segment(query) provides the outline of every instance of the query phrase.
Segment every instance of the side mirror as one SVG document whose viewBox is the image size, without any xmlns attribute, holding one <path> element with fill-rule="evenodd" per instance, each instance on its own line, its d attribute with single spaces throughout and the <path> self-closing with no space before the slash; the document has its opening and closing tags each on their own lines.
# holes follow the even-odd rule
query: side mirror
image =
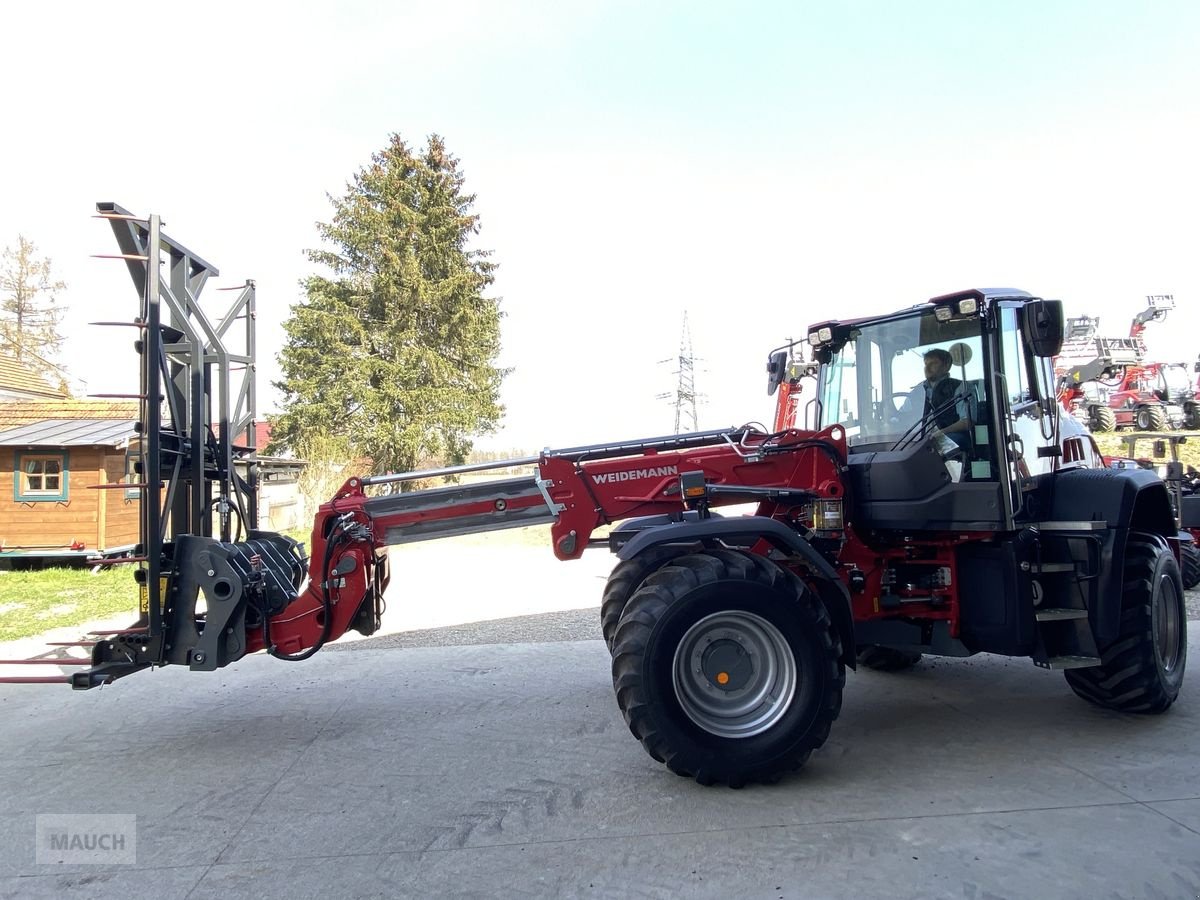
<svg viewBox="0 0 1200 900">
<path fill-rule="evenodd" d="M 1025 339 L 1034 356 L 1045 358 L 1058 355 L 1061 350 L 1064 337 L 1064 320 L 1062 302 L 1058 300 L 1036 300 L 1025 304 L 1023 311 L 1023 331 Z"/>
<path fill-rule="evenodd" d="M 771 354 L 767 363 L 768 380 L 767 395 L 772 396 L 784 379 L 787 369 L 788 350 L 780 350 Z"/>
</svg>

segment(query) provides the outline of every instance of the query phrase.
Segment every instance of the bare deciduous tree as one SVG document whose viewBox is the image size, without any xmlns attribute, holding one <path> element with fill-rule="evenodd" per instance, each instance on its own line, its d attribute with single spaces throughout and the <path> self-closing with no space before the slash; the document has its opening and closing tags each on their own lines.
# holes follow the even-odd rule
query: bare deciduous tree
<svg viewBox="0 0 1200 900">
<path fill-rule="evenodd" d="M 38 258 L 36 244 L 19 234 L 16 250 L 6 247 L 0 267 L 0 352 L 21 360 L 40 374 L 47 375 L 55 382 L 62 382 L 62 371 L 53 361 L 60 351 L 63 339 L 58 327 L 67 307 L 56 296 L 66 288 L 65 282 L 53 278 L 50 258 Z"/>
</svg>

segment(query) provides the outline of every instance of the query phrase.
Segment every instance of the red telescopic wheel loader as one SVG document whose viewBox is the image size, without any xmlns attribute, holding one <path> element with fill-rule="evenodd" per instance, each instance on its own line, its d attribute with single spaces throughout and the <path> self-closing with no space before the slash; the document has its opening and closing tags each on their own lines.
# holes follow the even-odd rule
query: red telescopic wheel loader
<svg viewBox="0 0 1200 900">
<path fill-rule="evenodd" d="M 221 383 L 212 346 L 184 359 L 178 348 L 192 332 L 203 346 L 206 330 L 183 319 L 199 314 L 194 304 L 160 315 L 177 286 L 151 278 L 159 249 L 175 257 L 187 251 L 162 236 L 156 219 L 140 220 L 106 204 L 126 256 L 143 296 L 139 343 L 143 361 L 143 616 L 132 628 L 99 636 L 82 668 L 63 679 L 81 690 L 163 664 L 210 672 L 257 651 L 297 662 L 350 630 L 370 635 L 378 626 L 389 581 L 386 546 L 470 532 L 549 522 L 554 555 L 570 561 L 589 551 L 617 555 L 600 608 L 617 703 L 633 734 L 653 758 L 703 784 L 770 782 L 797 768 L 825 742 L 839 713 L 847 667 L 904 668 L 928 654 L 963 657 L 982 652 L 1029 658 L 1040 668 L 1063 670 L 1070 689 L 1093 704 L 1121 711 L 1159 713 L 1171 706 L 1182 685 L 1187 648 L 1177 529 L 1167 488 L 1152 472 L 1105 468 L 1092 440 L 1058 405 L 1052 363 L 1064 336 L 1061 304 L 1014 290 L 968 290 L 870 318 L 820 322 L 769 358 L 769 387 L 785 405 L 773 430 L 753 426 L 552 450 L 521 462 L 537 466 L 534 475 L 375 496 L 375 486 L 487 468 L 483 466 L 351 478 L 320 509 L 312 526 L 310 559 L 294 540 L 257 529 L 236 540 L 213 512 L 240 505 L 239 461 L 224 440 L 238 428 L 216 429 L 196 411 L 207 401 L 174 387 Z M 815 393 L 803 408 L 796 400 L 802 374 L 815 376 Z M 197 274 L 204 263 L 191 256 L 170 270 Z M 747 504 L 751 515 L 722 515 L 724 507 Z"/>
</svg>

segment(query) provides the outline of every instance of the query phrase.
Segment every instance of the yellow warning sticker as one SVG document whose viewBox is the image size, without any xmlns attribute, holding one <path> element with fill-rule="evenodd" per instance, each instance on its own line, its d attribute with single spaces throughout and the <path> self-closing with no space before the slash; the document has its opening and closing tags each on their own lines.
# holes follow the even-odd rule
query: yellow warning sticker
<svg viewBox="0 0 1200 900">
<path fill-rule="evenodd" d="M 139 611 L 143 614 L 148 614 L 149 606 L 149 596 L 148 585 L 142 583 L 139 587 Z M 166 576 L 160 576 L 160 611 L 164 608 L 167 591 L 168 579 Z"/>
</svg>

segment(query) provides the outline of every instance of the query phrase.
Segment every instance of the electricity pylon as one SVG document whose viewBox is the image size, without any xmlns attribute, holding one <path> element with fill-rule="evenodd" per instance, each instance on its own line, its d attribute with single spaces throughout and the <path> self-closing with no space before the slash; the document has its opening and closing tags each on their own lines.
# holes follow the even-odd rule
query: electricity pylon
<svg viewBox="0 0 1200 900">
<path fill-rule="evenodd" d="M 683 313 L 683 321 L 678 358 L 661 360 L 660 364 L 675 362 L 678 366 L 677 370 L 671 373 L 677 376 L 677 386 L 675 391 L 657 395 L 657 399 L 663 399 L 674 404 L 675 409 L 674 422 L 674 433 L 678 434 L 687 431 L 698 432 L 697 399 L 703 399 L 703 395 L 696 393 L 694 381 L 695 363 L 687 312 Z"/>
</svg>

